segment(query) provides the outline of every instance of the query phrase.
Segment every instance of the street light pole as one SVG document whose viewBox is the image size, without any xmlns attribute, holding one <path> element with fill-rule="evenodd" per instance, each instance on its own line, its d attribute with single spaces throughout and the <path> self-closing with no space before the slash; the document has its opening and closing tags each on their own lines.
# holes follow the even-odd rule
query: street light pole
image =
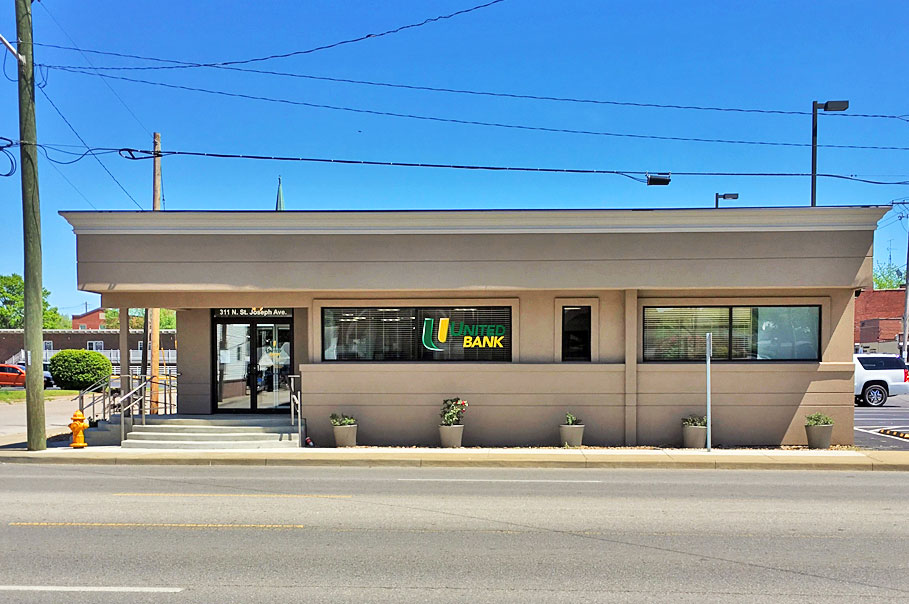
<svg viewBox="0 0 909 604">
<path fill-rule="evenodd" d="M 843 111 L 849 108 L 849 101 L 830 101 L 824 102 L 812 101 L 812 146 L 811 193 L 811 206 L 816 206 L 816 188 L 817 166 L 817 126 L 818 108 L 827 111 Z"/>
</svg>

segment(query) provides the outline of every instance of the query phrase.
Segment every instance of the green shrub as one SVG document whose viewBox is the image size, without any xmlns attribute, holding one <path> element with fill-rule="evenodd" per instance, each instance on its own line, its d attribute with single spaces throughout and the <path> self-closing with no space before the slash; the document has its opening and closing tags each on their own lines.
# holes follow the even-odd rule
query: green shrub
<svg viewBox="0 0 909 604">
<path fill-rule="evenodd" d="M 693 426 L 706 427 L 707 423 L 706 416 L 690 415 L 690 416 L 682 418 L 682 422 L 683 426 Z"/>
<path fill-rule="evenodd" d="M 806 417 L 806 426 L 833 425 L 834 421 L 831 417 L 823 413 L 817 412 Z"/>
<path fill-rule="evenodd" d="M 566 412 L 565 419 L 565 425 L 583 425 L 583 420 L 575 416 L 570 412 Z"/>
<path fill-rule="evenodd" d="M 99 380 L 110 377 L 112 373 L 112 365 L 109 359 L 99 352 L 77 349 L 62 350 L 52 357 L 49 364 L 49 369 L 56 385 L 63 389 L 80 390 L 87 388 Z"/>
<path fill-rule="evenodd" d="M 349 416 L 345 414 L 337 415 L 339 414 L 332 413 L 330 416 L 330 421 L 333 426 L 343 426 L 356 425 L 357 423 L 356 419 L 352 416 Z"/>
</svg>

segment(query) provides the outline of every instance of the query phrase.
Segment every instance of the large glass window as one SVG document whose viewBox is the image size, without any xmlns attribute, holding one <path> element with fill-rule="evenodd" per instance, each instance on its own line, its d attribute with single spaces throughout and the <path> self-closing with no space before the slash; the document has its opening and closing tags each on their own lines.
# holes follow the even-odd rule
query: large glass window
<svg viewBox="0 0 909 604">
<path fill-rule="evenodd" d="M 715 307 L 645 307 L 643 320 L 644 342 L 643 357 L 645 361 L 704 361 L 706 349 L 706 333 L 713 333 L 712 358 L 716 360 L 760 360 L 775 361 L 820 360 L 820 306 L 719 306 Z"/>
<path fill-rule="evenodd" d="M 416 362 L 441 361 L 470 361 L 475 362 L 496 361 L 511 362 L 511 307 L 481 307 L 368 307 L 322 308 L 323 361 Z"/>
</svg>

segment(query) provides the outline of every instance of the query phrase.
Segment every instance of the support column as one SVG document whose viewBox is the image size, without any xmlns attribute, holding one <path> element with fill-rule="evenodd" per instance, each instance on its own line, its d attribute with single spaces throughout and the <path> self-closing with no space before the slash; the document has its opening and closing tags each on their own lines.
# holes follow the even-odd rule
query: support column
<svg viewBox="0 0 909 604">
<path fill-rule="evenodd" d="M 638 301 L 637 290 L 625 290 L 625 387 L 624 391 L 625 419 L 624 442 L 626 446 L 637 446 L 637 374 L 638 352 Z"/>
<path fill-rule="evenodd" d="M 129 334 L 129 308 L 119 308 L 119 322 L 120 328 L 119 339 L 120 361 L 120 370 L 121 378 L 120 380 L 121 394 L 125 394 L 131 390 L 129 374 L 130 363 Z"/>
</svg>

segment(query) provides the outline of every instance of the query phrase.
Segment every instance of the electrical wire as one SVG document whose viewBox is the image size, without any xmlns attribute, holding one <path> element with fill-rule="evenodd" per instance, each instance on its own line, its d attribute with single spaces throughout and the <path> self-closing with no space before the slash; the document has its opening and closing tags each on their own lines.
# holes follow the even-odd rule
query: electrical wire
<svg viewBox="0 0 909 604">
<path fill-rule="evenodd" d="M 110 177 L 136 206 L 142 209 L 142 207 L 133 197 L 100 159 L 91 149 L 82 137 L 48 95 L 43 89 L 39 89 L 45 98 L 50 104 L 61 118 L 89 152 L 87 155 L 92 156 Z"/>
<path fill-rule="evenodd" d="M 492 0 L 485 3 L 451 13 L 425 19 L 422 21 L 401 26 L 377 33 L 371 33 L 308 49 L 238 60 L 207 63 L 189 63 L 163 60 L 161 61 L 172 64 L 160 66 L 142 66 L 115 68 L 120 69 L 140 70 L 183 69 L 199 67 L 218 67 L 254 63 L 286 58 L 314 53 L 346 45 L 396 34 L 407 30 L 421 27 L 432 23 L 450 19 L 495 5 L 503 2 L 506 0 Z M 61 46 L 44 45 L 49 47 L 66 48 Z M 107 54 L 97 51 L 88 51 L 100 54 Z M 98 67 L 98 69 L 110 69 L 107 67 Z"/>
<path fill-rule="evenodd" d="M 160 156 L 181 156 L 232 159 L 281 161 L 351 165 L 448 169 L 483 171 L 494 171 L 606 175 L 619 175 L 638 180 L 651 174 L 667 174 L 657 171 L 609 170 L 541 167 L 452 164 L 402 162 L 285 156 L 168 150 L 160 152 Z M 737 172 L 671 172 L 671 175 L 699 177 L 715 176 L 738 177 L 810 177 L 810 173 Z M 909 180 L 903 181 L 889 182 L 858 178 L 847 175 L 827 173 L 819 173 L 816 177 L 838 179 L 876 185 L 909 185 Z M 123 148 L 119 150 L 120 156 L 130 160 L 152 159 L 155 155 L 154 151 L 131 148 Z"/>
<path fill-rule="evenodd" d="M 314 75 L 283 71 L 240 67 L 225 65 L 182 61 L 122 53 L 92 50 L 86 52 L 118 57 L 161 62 L 187 67 L 207 67 L 242 72 L 312 80 L 433 92 L 504 98 L 630 107 L 744 113 L 801 116 L 812 115 L 811 111 L 693 105 L 624 101 L 543 95 L 539 95 L 406 84 Z M 870 114 L 837 112 L 820 112 L 822 116 L 886 119 L 894 119 L 909 122 L 909 115 Z M 116 71 L 138 70 L 142 67 L 101 66 L 93 68 L 97 70 Z M 82 69 L 82 66 L 68 65 L 41 64 L 49 69 L 70 70 Z M 45 45 L 55 48 L 66 50 L 79 50 L 71 47 L 55 45 Z"/>
<path fill-rule="evenodd" d="M 63 180 L 69 184 L 71 188 L 84 199 L 89 206 L 95 210 L 99 210 L 84 193 L 75 185 L 55 163 L 51 163 L 51 165 L 63 179 Z"/>
<path fill-rule="evenodd" d="M 45 2 L 41 2 L 40 4 L 44 10 L 60 30 L 70 41 L 76 49 L 93 70 L 97 69 L 85 53 L 81 49 L 75 41 L 62 26 L 59 22 L 47 7 Z M 110 84 L 107 80 L 102 79 L 105 85 L 141 128 L 151 137 L 152 133 L 138 117 L 124 100 Z"/>
<path fill-rule="evenodd" d="M 446 123 L 557 133 L 653 140 L 726 144 L 795 147 L 801 148 L 810 147 L 811 143 L 803 143 L 776 141 L 763 141 L 653 135 L 545 127 L 511 123 L 491 122 L 406 113 L 390 112 L 361 108 L 314 103 L 303 101 L 247 94 L 182 85 L 107 74 L 87 72 L 83 69 L 65 69 L 66 72 L 120 80 L 186 91 L 206 93 L 212 95 L 338 111 Z M 824 148 L 903 151 L 909 151 L 909 147 L 856 145 L 818 144 Z"/>
</svg>

